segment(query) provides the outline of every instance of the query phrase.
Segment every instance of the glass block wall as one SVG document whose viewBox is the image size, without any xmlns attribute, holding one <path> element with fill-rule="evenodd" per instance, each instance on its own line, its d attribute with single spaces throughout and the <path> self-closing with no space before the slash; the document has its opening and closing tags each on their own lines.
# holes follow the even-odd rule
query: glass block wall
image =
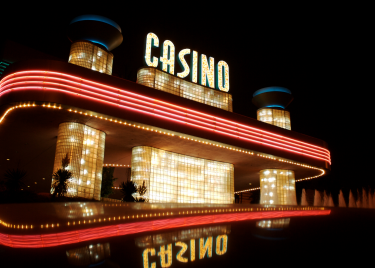
<svg viewBox="0 0 375 268">
<path fill-rule="evenodd" d="M 295 176 L 294 171 L 289 170 L 275 169 L 266 169 L 260 171 L 260 204 L 283 205 L 296 205 Z"/>
<path fill-rule="evenodd" d="M 79 123 L 66 122 L 59 125 L 56 149 L 54 165 L 54 172 L 60 168 L 62 159 L 67 153 L 70 159 L 70 163 L 68 169 L 73 173 L 73 177 L 69 184 L 68 195 L 82 197 L 91 199 L 100 200 L 101 184 L 105 142 L 105 133 L 103 132 Z"/>
<path fill-rule="evenodd" d="M 272 108 L 262 108 L 257 110 L 257 120 L 270 124 L 286 129 L 291 130 L 290 112 L 285 110 Z"/>
<path fill-rule="evenodd" d="M 234 168 L 233 164 L 193 157 L 166 151 L 146 146 L 133 147 L 132 154 L 132 164 L 131 178 L 138 184 L 142 184 L 144 180 L 148 190 L 145 197 L 152 203 L 205 203 L 228 204 L 233 203 L 234 199 Z"/>
<path fill-rule="evenodd" d="M 166 92 L 179 96 L 215 107 L 232 112 L 233 111 L 232 104 L 232 98 L 231 94 L 221 91 L 216 90 L 193 83 L 186 81 L 182 79 L 161 71 L 155 68 L 143 68 L 138 71 L 137 76 L 137 83 L 160 90 Z"/>
<path fill-rule="evenodd" d="M 76 65 L 96 71 L 110 75 L 112 74 L 113 57 L 112 53 L 90 42 L 86 41 L 78 41 L 73 43 L 72 43 L 68 62 Z"/>
</svg>

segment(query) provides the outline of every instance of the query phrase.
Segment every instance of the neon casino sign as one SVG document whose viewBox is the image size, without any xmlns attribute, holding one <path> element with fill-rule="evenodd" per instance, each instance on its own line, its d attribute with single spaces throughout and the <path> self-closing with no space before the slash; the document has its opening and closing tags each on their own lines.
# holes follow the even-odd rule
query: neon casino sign
<svg viewBox="0 0 375 268">
<path fill-rule="evenodd" d="M 228 240 L 228 236 L 226 234 L 217 236 L 215 240 L 211 235 L 205 239 L 203 238 L 199 238 L 199 245 L 198 256 L 196 256 L 196 243 L 195 239 L 190 239 L 190 258 L 186 256 L 185 252 L 189 251 L 189 244 L 180 241 L 175 243 L 175 247 L 177 247 L 176 261 L 184 263 L 193 262 L 196 258 L 203 259 L 207 256 L 207 258 L 211 258 L 213 254 L 214 239 L 216 246 L 214 249 L 215 254 L 219 256 L 225 254 L 227 251 Z M 160 259 L 160 267 L 170 267 L 172 264 L 173 253 L 172 252 L 172 244 L 161 245 L 158 254 L 155 248 L 147 248 L 142 252 L 143 264 L 143 268 L 156 268 L 156 261 L 149 260 L 151 259 L 155 260 L 158 256 Z"/>
<path fill-rule="evenodd" d="M 211 57 L 208 58 L 205 54 L 201 54 L 198 61 L 198 52 L 190 49 L 183 49 L 178 53 L 177 60 L 180 66 L 183 71 L 176 74 L 179 78 L 186 78 L 190 73 L 190 78 L 191 82 L 198 83 L 198 79 L 201 85 L 227 92 L 229 91 L 229 67 L 227 63 L 221 60 L 215 65 L 215 60 Z M 160 68 L 164 71 L 169 73 L 175 76 L 175 45 L 169 40 L 165 40 L 160 49 L 160 59 L 154 56 L 151 56 L 153 48 L 159 48 L 159 39 L 155 33 L 148 33 L 146 40 L 145 59 L 146 65 L 148 66 L 157 68 L 160 60 Z M 191 54 L 190 59 L 191 57 L 190 67 L 184 56 Z M 199 73 L 198 70 L 198 63 L 199 61 Z"/>
</svg>

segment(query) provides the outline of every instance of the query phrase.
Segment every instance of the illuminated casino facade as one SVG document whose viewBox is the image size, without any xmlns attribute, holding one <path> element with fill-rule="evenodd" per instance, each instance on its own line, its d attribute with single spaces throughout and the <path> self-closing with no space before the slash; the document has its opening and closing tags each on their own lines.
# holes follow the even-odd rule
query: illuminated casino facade
<svg viewBox="0 0 375 268">
<path fill-rule="evenodd" d="M 291 131 L 290 113 L 285 109 L 293 99 L 290 90 L 279 87 L 271 87 L 259 90 L 254 93 L 253 103 L 259 107 L 257 114 L 258 120 L 233 113 L 233 101 L 230 93 L 229 66 L 226 62 L 187 48 L 177 51 L 171 40 L 160 41 L 155 33 L 147 33 L 145 48 L 145 67 L 138 70 L 137 83 L 112 76 L 114 56 L 110 51 L 119 46 L 123 39 L 120 26 L 107 18 L 91 15 L 76 17 L 69 26 L 69 38 L 72 42 L 69 59 L 65 62 L 42 58 L 21 60 L 13 62 L 3 61 L 6 67 L 0 81 L 0 140 L 3 153 L 18 150 L 18 159 L 26 162 L 40 155 L 28 168 L 35 176 L 46 177 L 46 183 L 51 184 L 51 174 L 58 169 L 62 159 L 67 153 L 71 159 L 69 168 L 73 173 L 68 195 L 99 199 L 103 166 L 131 167 L 131 180 L 137 183 L 145 182 L 148 187 L 147 199 L 156 203 L 234 203 L 234 196 L 261 189 L 261 204 L 296 205 L 295 182 L 320 177 L 330 170 L 330 154 L 324 141 Z M 155 50 L 160 50 L 161 58 L 154 57 Z M 178 72 L 176 61 L 182 71 Z"/>
</svg>

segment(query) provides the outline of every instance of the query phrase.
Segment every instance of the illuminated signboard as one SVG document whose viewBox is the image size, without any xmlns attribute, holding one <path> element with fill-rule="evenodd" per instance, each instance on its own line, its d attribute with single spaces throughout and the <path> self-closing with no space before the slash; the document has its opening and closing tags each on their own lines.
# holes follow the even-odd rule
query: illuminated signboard
<svg viewBox="0 0 375 268">
<path fill-rule="evenodd" d="M 213 250 L 217 256 L 224 255 L 227 251 L 228 237 L 226 234 L 216 236 L 216 240 L 212 235 L 206 238 L 198 238 L 198 253 L 196 256 L 196 240 L 192 239 L 187 243 L 179 241 L 180 242 L 175 242 L 175 249 L 177 250 L 176 257 L 176 261 L 185 263 L 189 262 L 193 262 L 197 259 L 211 258 L 213 255 Z M 156 268 L 159 262 L 161 267 L 170 267 L 172 264 L 173 253 L 172 250 L 172 244 L 162 245 L 161 244 L 159 252 L 154 248 L 146 248 L 143 252 L 142 256 L 143 260 L 143 268 Z"/>
<path fill-rule="evenodd" d="M 190 49 L 183 49 L 178 53 L 177 60 L 182 70 L 182 72 L 176 74 L 179 78 L 186 78 L 190 73 L 190 80 L 195 83 L 198 83 L 198 77 L 201 85 L 227 92 L 229 91 L 229 65 L 224 61 L 219 61 L 215 67 L 215 62 L 214 58 L 201 54 L 198 59 L 198 52 Z M 160 59 L 152 55 L 152 48 L 159 48 L 159 39 L 155 33 L 149 33 L 146 38 L 145 61 L 146 65 L 152 67 L 158 67 L 160 61 L 160 68 L 164 71 L 169 73 L 175 75 L 175 46 L 171 41 L 165 40 L 160 48 Z M 191 58 L 190 67 L 185 58 L 186 55 L 190 55 Z M 199 74 L 198 71 L 198 62 L 199 60 Z"/>
</svg>

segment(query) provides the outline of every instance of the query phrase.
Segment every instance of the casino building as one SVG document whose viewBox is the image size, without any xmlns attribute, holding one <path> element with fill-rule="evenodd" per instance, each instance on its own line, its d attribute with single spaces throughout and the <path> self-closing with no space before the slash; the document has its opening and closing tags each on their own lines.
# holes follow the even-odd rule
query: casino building
<svg viewBox="0 0 375 268">
<path fill-rule="evenodd" d="M 68 195 L 100 200 L 100 195 L 103 166 L 113 166 L 131 169 L 131 179 L 138 184 L 145 182 L 148 188 L 146 196 L 151 203 L 204 203 L 229 204 L 234 202 L 236 196 L 242 196 L 251 191 L 260 190 L 260 204 L 296 205 L 295 183 L 299 181 L 312 179 L 325 175 L 330 169 L 330 153 L 324 141 L 291 131 L 290 113 L 285 109 L 293 99 L 290 90 L 280 87 L 269 87 L 255 91 L 252 102 L 258 107 L 257 120 L 233 113 L 233 103 L 229 88 L 229 65 L 220 60 L 214 68 L 214 59 L 189 49 L 182 49 L 176 57 L 174 44 L 169 39 L 160 44 L 161 54 L 160 59 L 152 55 L 159 48 L 159 40 L 155 33 L 149 33 L 146 38 L 145 61 L 147 66 L 138 70 L 137 83 L 112 76 L 114 56 L 110 51 L 122 44 L 123 38 L 120 26 L 111 20 L 100 16 L 86 15 L 75 18 L 69 25 L 68 36 L 72 43 L 68 60 L 63 62 L 39 53 L 35 58 L 21 57 L 5 51 L 0 61 L 0 130 L 1 158 L 27 163 L 28 173 L 40 178 L 44 176 L 45 183 L 50 189 L 52 173 L 61 167 L 61 160 L 67 153 L 71 159 L 68 168 L 73 174 Z M 175 75 L 175 58 L 184 71 Z M 191 56 L 190 68 L 185 59 L 186 54 Z M 1 165 L 0 170 L 3 174 L 8 165 Z M 191 73 L 190 81 L 184 79 Z"/>
</svg>

